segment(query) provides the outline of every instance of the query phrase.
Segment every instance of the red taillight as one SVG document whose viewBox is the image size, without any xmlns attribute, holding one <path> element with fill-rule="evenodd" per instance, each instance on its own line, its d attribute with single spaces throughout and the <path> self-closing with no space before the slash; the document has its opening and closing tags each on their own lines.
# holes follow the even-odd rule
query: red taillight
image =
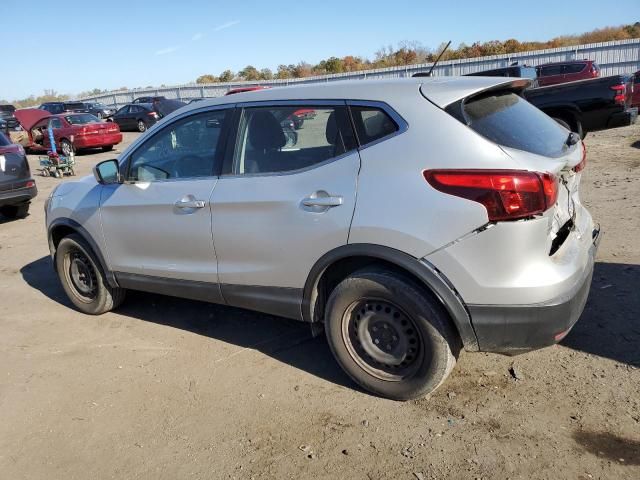
<svg viewBox="0 0 640 480">
<path fill-rule="evenodd" d="M 614 101 L 614 102 L 620 104 L 624 105 L 626 98 L 626 85 L 616 85 L 609 88 L 615 92 Z"/>
<path fill-rule="evenodd" d="M 583 141 L 582 144 L 582 158 L 579 164 L 578 164 L 572 169 L 577 173 L 583 170 L 586 166 L 586 147 Z"/>
<path fill-rule="evenodd" d="M 150 112 L 146 115 L 156 118 L 158 118 L 158 114 L 155 112 Z"/>
<path fill-rule="evenodd" d="M 556 202 L 558 190 L 557 181 L 554 176 L 548 173 L 542 173 L 513 170 L 425 170 L 423 174 L 428 183 L 437 190 L 452 195 L 478 202 L 485 206 L 490 221 L 516 220 L 540 214 L 553 206 Z"/>
<path fill-rule="evenodd" d="M 33 181 L 28 181 L 25 186 L 27 188 L 31 188 L 35 186 L 35 182 Z"/>
</svg>

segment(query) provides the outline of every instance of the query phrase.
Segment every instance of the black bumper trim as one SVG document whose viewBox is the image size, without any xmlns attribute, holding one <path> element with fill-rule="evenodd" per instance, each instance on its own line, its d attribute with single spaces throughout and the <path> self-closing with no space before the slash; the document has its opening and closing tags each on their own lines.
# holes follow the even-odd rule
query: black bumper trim
<svg viewBox="0 0 640 480">
<path fill-rule="evenodd" d="M 23 203 L 27 203 L 37 195 L 37 187 L 34 185 L 33 187 L 16 189 L 2 192 L 0 192 L 0 206 L 13 205 L 18 205 Z"/>
</svg>

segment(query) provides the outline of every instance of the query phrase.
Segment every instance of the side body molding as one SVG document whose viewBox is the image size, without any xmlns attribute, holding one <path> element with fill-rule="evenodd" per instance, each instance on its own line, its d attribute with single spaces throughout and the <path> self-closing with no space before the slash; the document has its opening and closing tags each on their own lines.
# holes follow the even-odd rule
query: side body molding
<svg viewBox="0 0 640 480">
<path fill-rule="evenodd" d="M 315 317 L 318 300 L 325 301 L 327 299 L 318 299 L 318 288 L 320 280 L 327 269 L 336 262 L 351 257 L 369 257 L 375 260 L 381 260 L 392 264 L 410 273 L 435 295 L 449 314 L 467 351 L 479 351 L 477 339 L 468 311 L 460 297 L 443 274 L 426 260 L 420 260 L 393 248 L 371 244 L 349 244 L 337 248 L 327 253 L 316 262 L 309 275 L 303 291 L 302 312 L 302 317 L 305 322 L 319 321 Z"/>
</svg>

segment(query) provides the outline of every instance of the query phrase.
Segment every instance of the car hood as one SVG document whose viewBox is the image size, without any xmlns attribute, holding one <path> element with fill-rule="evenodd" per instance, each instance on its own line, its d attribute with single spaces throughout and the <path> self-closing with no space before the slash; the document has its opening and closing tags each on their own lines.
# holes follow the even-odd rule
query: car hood
<svg viewBox="0 0 640 480">
<path fill-rule="evenodd" d="M 39 109 L 19 109 L 14 112 L 14 116 L 20 123 L 24 130 L 31 130 L 37 123 L 46 118 L 52 116 L 49 112 Z"/>
</svg>

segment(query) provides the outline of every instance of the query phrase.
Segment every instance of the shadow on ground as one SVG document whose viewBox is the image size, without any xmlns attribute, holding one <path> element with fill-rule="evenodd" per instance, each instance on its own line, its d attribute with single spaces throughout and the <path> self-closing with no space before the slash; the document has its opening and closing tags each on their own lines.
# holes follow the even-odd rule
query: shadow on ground
<svg viewBox="0 0 640 480">
<path fill-rule="evenodd" d="M 203 335 L 245 348 L 255 349 L 276 359 L 336 384 L 356 388 L 335 362 L 323 335 L 312 339 L 308 325 L 297 322 L 245 310 L 177 298 L 131 291 L 126 302 L 117 310 L 118 314 Z M 640 266 L 597 262 L 588 302 L 582 317 L 570 334 L 563 342 L 564 346 L 635 366 L 640 366 L 640 284 Z M 21 268 L 21 275 L 28 284 L 56 302 L 73 308 L 62 288 L 54 271 L 49 257 L 44 257 Z"/>
<path fill-rule="evenodd" d="M 629 465 L 640 465 L 640 442 L 633 440 L 623 438 L 609 432 L 596 432 L 580 431 L 573 434 L 574 440 L 586 450 L 592 454 L 620 464 Z"/>
<path fill-rule="evenodd" d="M 604 357 L 640 368 L 640 301 L 640 265 L 609 263 L 596 263 L 591 290 L 585 310 L 580 320 L 562 343 L 566 347 Z"/>
<path fill-rule="evenodd" d="M 333 383 L 355 389 L 359 389 L 342 371 L 333 358 L 323 334 L 313 339 L 309 326 L 303 323 L 231 307 L 140 292 L 129 292 L 126 302 L 117 310 L 118 314 L 206 336 L 245 348 L 257 350 L 271 357 Z M 49 257 L 43 257 L 21 268 L 21 274 L 26 282 L 52 300 L 68 307 L 73 308 L 60 284 Z"/>
</svg>

